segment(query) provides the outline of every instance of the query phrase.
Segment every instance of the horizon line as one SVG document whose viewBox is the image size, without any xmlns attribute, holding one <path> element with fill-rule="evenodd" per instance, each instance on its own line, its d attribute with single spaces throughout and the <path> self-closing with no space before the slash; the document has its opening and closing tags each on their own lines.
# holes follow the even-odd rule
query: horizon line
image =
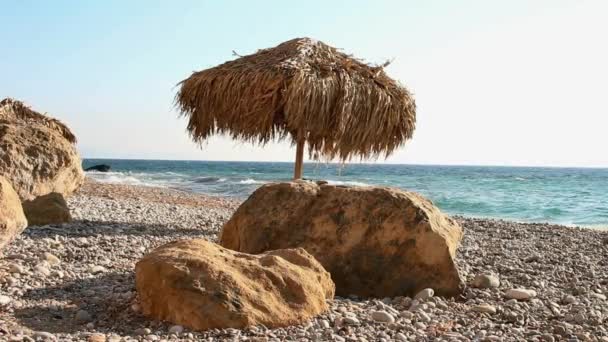
<svg viewBox="0 0 608 342">
<path fill-rule="evenodd" d="M 527 165 L 513 165 L 479 164 L 446 164 L 424 163 L 409 163 L 375 162 L 344 162 L 346 163 L 332 161 L 328 162 L 316 161 L 305 161 L 304 164 L 314 164 L 318 163 L 327 164 L 335 164 L 354 165 L 358 164 L 367 165 L 387 165 L 410 166 L 426 166 L 449 167 L 493 167 L 516 168 L 540 168 L 563 169 L 593 169 L 608 170 L 608 166 L 565 166 L 545 165 L 541 166 Z M 264 161 L 256 160 L 212 160 L 178 159 L 156 159 L 134 158 L 116 158 L 94 157 L 82 157 L 83 162 L 85 159 L 104 160 L 114 160 L 137 161 L 171 161 L 194 162 L 239 163 L 273 163 L 294 164 L 294 161 L 274 161 L 268 160 Z"/>
</svg>

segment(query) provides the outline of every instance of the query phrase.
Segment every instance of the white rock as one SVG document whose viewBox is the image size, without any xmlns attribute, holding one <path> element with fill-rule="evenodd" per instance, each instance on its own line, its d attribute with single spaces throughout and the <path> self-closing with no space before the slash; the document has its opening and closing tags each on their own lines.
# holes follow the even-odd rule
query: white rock
<svg viewBox="0 0 608 342">
<path fill-rule="evenodd" d="M 102 273 L 106 271 L 106 268 L 102 266 L 96 265 L 89 267 L 89 273 L 93 274 L 97 274 Z"/>
<path fill-rule="evenodd" d="M 0 306 L 6 305 L 10 303 L 11 302 L 11 298 L 7 296 L 3 295 L 0 295 Z"/>
<path fill-rule="evenodd" d="M 59 258 L 52 254 L 47 252 L 45 252 L 43 256 L 43 260 L 47 261 L 50 265 L 57 265 L 61 262 Z"/>
<path fill-rule="evenodd" d="M 398 333 L 396 334 L 395 335 L 395 340 L 404 342 L 408 341 L 408 338 L 402 333 Z"/>
<path fill-rule="evenodd" d="M 36 332 L 35 332 L 32 337 L 36 340 L 49 341 L 56 341 L 56 337 L 52 334 L 48 332 L 40 331 Z"/>
<path fill-rule="evenodd" d="M 598 293 L 590 293 L 591 297 L 593 297 L 597 299 L 604 300 L 608 299 L 607 298 L 606 295 Z"/>
<path fill-rule="evenodd" d="M 360 322 L 357 318 L 353 317 L 347 317 L 349 316 L 345 317 L 342 320 L 343 323 L 349 325 L 359 325 L 360 323 Z"/>
<path fill-rule="evenodd" d="M 178 335 L 182 333 L 184 331 L 184 327 L 180 325 L 174 325 L 169 328 L 169 333 Z"/>
<path fill-rule="evenodd" d="M 524 300 L 528 300 L 532 298 L 536 297 L 537 294 L 536 291 L 528 289 L 516 288 L 514 289 L 510 289 L 505 292 L 505 297 L 509 299 Z"/>
<path fill-rule="evenodd" d="M 25 268 L 22 266 L 18 264 L 10 264 L 8 269 L 10 273 L 17 274 L 25 274 L 26 272 Z"/>
<path fill-rule="evenodd" d="M 385 311 L 372 311 L 371 313 L 371 317 L 374 321 L 386 323 L 394 323 L 395 319 L 392 315 Z"/>
<path fill-rule="evenodd" d="M 483 313 L 495 314 L 497 310 L 496 307 L 493 306 L 488 304 L 479 304 L 481 305 L 476 305 L 471 308 L 472 311 Z"/>
<path fill-rule="evenodd" d="M 34 272 L 36 272 L 36 274 L 43 276 L 49 276 L 51 273 L 51 271 L 46 267 L 42 265 L 38 265 L 34 268 Z"/>
<path fill-rule="evenodd" d="M 421 301 L 426 300 L 434 296 L 434 290 L 431 288 L 427 288 L 422 290 L 413 298 L 416 300 Z"/>
<path fill-rule="evenodd" d="M 499 278 L 495 275 L 491 274 L 479 274 L 473 279 L 472 284 L 472 286 L 478 288 L 496 288 L 500 286 L 500 282 Z"/>
</svg>

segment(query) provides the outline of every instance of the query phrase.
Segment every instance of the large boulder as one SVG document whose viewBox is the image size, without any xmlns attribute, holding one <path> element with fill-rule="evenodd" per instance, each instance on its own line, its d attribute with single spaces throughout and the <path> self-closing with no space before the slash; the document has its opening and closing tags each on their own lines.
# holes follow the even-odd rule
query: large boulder
<svg viewBox="0 0 608 342">
<path fill-rule="evenodd" d="M 31 201 L 25 201 L 22 203 L 24 212 L 27 218 L 29 225 L 39 225 L 56 224 L 70 222 L 72 219 L 66 202 L 62 194 L 54 192 L 49 194 L 38 197 Z"/>
<path fill-rule="evenodd" d="M 25 106 L 22 102 L 11 99 L 0 100 L 0 173 L 9 180 L 23 202 L 53 192 L 58 192 L 67 197 L 81 186 L 84 180 L 84 173 L 81 166 L 81 161 L 74 144 L 76 139 L 69 129 L 59 121 L 36 112 Z"/>
<path fill-rule="evenodd" d="M 9 182 L 4 177 L 0 176 L 0 251 L 27 227 L 27 221 L 23 211 L 19 197 Z"/>
<path fill-rule="evenodd" d="M 333 298 L 335 287 L 328 272 L 309 254 L 303 249 L 289 249 L 273 251 L 257 255 L 251 255 L 230 250 L 202 239 L 178 241 L 161 246 L 147 255 L 136 264 L 136 286 L 143 313 L 155 319 L 167 321 L 198 330 L 217 328 L 240 328 L 262 324 L 268 327 L 278 327 L 301 323 L 323 312 L 328 308 L 326 300 Z"/>
<path fill-rule="evenodd" d="M 336 294 L 343 296 L 354 295 L 369 297 L 411 296 L 424 288 L 433 288 L 438 295 L 453 296 L 461 293 L 463 284 L 455 263 L 455 253 L 463 234 L 462 228 L 453 220 L 444 214 L 428 200 L 417 194 L 390 188 L 339 186 L 302 181 L 264 185 L 254 192 L 238 209 L 222 230 L 220 240 L 222 246 L 238 251 L 254 254 L 274 249 L 302 247 L 314 256 L 330 273 L 336 285 Z"/>
</svg>

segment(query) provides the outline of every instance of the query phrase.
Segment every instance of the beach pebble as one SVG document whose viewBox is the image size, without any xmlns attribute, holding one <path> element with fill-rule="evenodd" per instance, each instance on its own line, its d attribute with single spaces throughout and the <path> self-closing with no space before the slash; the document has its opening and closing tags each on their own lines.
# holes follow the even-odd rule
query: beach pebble
<svg viewBox="0 0 608 342">
<path fill-rule="evenodd" d="M 360 322 L 356 317 L 352 317 L 348 316 L 342 319 L 342 323 L 349 325 L 359 325 L 360 323 Z"/>
<path fill-rule="evenodd" d="M 180 325 L 174 325 L 169 328 L 169 333 L 173 334 L 177 334 L 177 335 L 181 334 L 184 330 L 184 327 Z"/>
<path fill-rule="evenodd" d="M 515 289 L 510 289 L 505 292 L 505 297 L 509 299 L 524 300 L 528 300 L 534 298 L 537 294 L 535 290 L 526 289 L 520 288 L 513 288 Z"/>
<path fill-rule="evenodd" d="M 497 310 L 496 307 L 493 306 L 488 304 L 479 304 L 481 305 L 476 305 L 471 308 L 472 311 L 483 313 L 495 314 Z"/>
<path fill-rule="evenodd" d="M 426 300 L 434 296 L 434 290 L 430 288 L 427 288 L 422 290 L 415 295 L 414 299 L 420 301 Z"/>
<path fill-rule="evenodd" d="M 395 319 L 392 315 L 385 311 L 371 311 L 371 316 L 374 321 L 386 323 L 394 323 Z"/>
<path fill-rule="evenodd" d="M 55 341 L 57 340 L 55 336 L 51 333 L 43 331 L 37 331 L 31 336 L 35 339 L 33 340 L 50 341 Z"/>
<path fill-rule="evenodd" d="M 15 263 L 11 263 L 13 264 L 10 264 L 8 270 L 10 273 L 17 274 L 25 274 L 26 272 L 26 271 L 25 267 Z"/>
<path fill-rule="evenodd" d="M 151 334 L 151 329 L 147 328 L 139 328 L 134 331 L 135 336 L 136 335 L 143 336 L 143 335 L 147 335 Z"/>
<path fill-rule="evenodd" d="M 92 265 L 94 266 L 89 267 L 89 273 L 93 274 L 97 274 L 102 273 L 106 271 L 106 268 L 102 266 L 96 265 Z"/>
<path fill-rule="evenodd" d="M 56 265 L 60 264 L 60 259 L 51 253 L 45 252 L 43 255 L 43 259 L 51 265 Z"/>
<path fill-rule="evenodd" d="M 473 279 L 472 284 L 472 286 L 478 288 L 496 288 L 500 286 L 500 281 L 498 277 L 498 276 L 491 274 L 479 274 Z"/>
<path fill-rule="evenodd" d="M 39 266 L 34 267 L 34 272 L 37 274 L 45 277 L 50 275 L 51 273 L 51 271 L 46 267 L 42 265 L 37 265 Z"/>
<path fill-rule="evenodd" d="M 106 342 L 106 336 L 103 334 L 97 333 L 93 333 L 95 334 L 91 334 L 88 338 L 88 342 Z"/>
<path fill-rule="evenodd" d="M 0 306 L 8 305 L 11 301 L 11 298 L 5 295 L 0 295 Z"/>
<path fill-rule="evenodd" d="M 79 323 L 86 323 L 91 321 L 92 320 L 92 316 L 91 315 L 88 311 L 84 310 L 78 310 L 76 314 L 75 315 L 75 320 Z"/>
</svg>

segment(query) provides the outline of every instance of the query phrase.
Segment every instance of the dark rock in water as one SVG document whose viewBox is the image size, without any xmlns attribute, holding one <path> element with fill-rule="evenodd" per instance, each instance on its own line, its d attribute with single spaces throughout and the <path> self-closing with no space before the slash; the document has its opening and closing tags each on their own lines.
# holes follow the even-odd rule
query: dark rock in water
<svg viewBox="0 0 608 342">
<path fill-rule="evenodd" d="M 109 165 L 105 164 L 98 164 L 100 165 L 95 165 L 85 169 L 85 171 L 93 171 L 106 172 L 110 171 L 111 167 Z"/>
<path fill-rule="evenodd" d="M 22 203 L 24 212 L 29 225 L 42 225 L 63 223 L 71 221 L 71 216 L 66 202 L 61 193 L 51 193 L 46 195 L 38 197 L 31 201 L 25 201 Z"/>
</svg>

